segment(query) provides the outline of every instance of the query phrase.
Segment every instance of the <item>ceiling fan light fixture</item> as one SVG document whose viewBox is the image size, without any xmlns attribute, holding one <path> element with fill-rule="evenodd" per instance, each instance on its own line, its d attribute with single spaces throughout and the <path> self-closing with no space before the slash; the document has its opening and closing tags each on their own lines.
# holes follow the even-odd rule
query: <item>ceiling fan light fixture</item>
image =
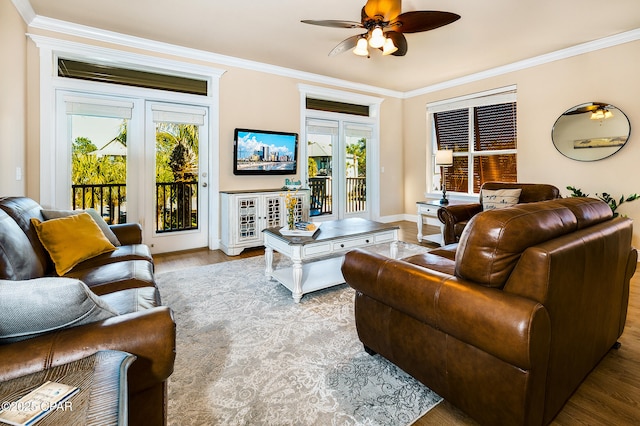
<svg viewBox="0 0 640 426">
<path fill-rule="evenodd" d="M 398 49 L 393 42 L 391 38 L 386 38 L 386 40 L 383 47 L 383 53 L 382 53 L 384 56 L 389 55 L 397 51 Z"/>
<path fill-rule="evenodd" d="M 360 38 L 357 43 L 355 49 L 354 47 L 353 53 L 359 56 L 369 56 L 369 52 L 367 46 L 367 40 L 364 38 Z"/>
<path fill-rule="evenodd" d="M 377 26 L 371 31 L 371 36 L 369 40 L 369 45 L 373 48 L 379 48 L 383 47 L 385 43 L 385 39 L 382 28 L 378 26 Z"/>
</svg>

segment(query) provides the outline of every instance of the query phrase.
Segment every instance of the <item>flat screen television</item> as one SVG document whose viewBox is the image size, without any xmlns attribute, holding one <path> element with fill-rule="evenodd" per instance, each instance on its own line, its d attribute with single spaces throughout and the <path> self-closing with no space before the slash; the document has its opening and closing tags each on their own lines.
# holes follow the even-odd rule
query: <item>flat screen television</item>
<svg viewBox="0 0 640 426">
<path fill-rule="evenodd" d="M 294 133 L 236 128 L 234 134 L 234 175 L 288 175 L 297 173 L 298 134 Z"/>
</svg>

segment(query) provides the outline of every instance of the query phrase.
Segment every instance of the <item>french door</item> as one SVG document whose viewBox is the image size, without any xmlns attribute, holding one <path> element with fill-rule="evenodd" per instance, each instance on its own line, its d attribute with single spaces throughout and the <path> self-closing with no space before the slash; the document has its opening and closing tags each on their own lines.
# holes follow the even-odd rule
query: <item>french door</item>
<svg viewBox="0 0 640 426">
<path fill-rule="evenodd" d="M 369 161 L 367 153 L 373 133 L 373 125 L 366 123 L 360 123 L 340 120 L 308 118 L 306 122 L 306 132 L 307 180 L 311 190 L 310 201 L 310 216 L 322 220 L 340 219 L 350 217 L 371 218 L 370 201 L 367 171 Z"/>
<path fill-rule="evenodd" d="M 159 102 L 142 99 L 60 91 L 57 95 L 57 116 L 58 128 L 56 142 L 56 162 L 62 173 L 66 169 L 66 178 L 56 180 L 56 207 L 76 209 L 95 208 L 109 224 L 137 222 L 143 225 L 143 240 L 156 253 L 208 246 L 208 144 L 207 107 Z"/>
</svg>

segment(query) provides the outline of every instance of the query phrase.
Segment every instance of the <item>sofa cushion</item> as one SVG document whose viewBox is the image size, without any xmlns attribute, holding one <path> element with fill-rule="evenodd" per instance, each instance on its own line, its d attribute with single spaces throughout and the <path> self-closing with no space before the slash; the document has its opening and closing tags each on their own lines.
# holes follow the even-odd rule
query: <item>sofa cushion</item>
<svg viewBox="0 0 640 426">
<path fill-rule="evenodd" d="M 73 279 L 53 277 L 16 281 L 0 280 L 0 344 L 8 343 L 29 338 L 55 330 L 87 324 L 116 316 L 118 312 L 97 296 L 81 281 Z"/>
<path fill-rule="evenodd" d="M 491 210 L 513 206 L 519 202 L 519 199 L 522 189 L 504 189 L 492 190 L 482 189 L 482 197 L 483 211 Z"/>
<path fill-rule="evenodd" d="M 34 218 L 30 219 L 42 244 L 49 254 L 54 263 L 57 274 L 61 276 L 71 270 L 74 266 L 83 261 L 104 253 L 115 250 L 115 246 L 110 243 L 98 226 L 88 213 L 83 213 L 42 222 Z"/>
<path fill-rule="evenodd" d="M 153 264 L 144 260 L 130 260 L 126 261 L 112 263 L 85 269 L 75 268 L 64 276 L 78 279 L 84 282 L 96 295 L 102 295 L 131 288 L 146 287 L 156 287 L 155 282 L 153 269 Z"/>
<path fill-rule="evenodd" d="M 107 294 L 100 296 L 100 298 L 121 315 L 141 311 L 159 306 L 157 302 L 159 299 L 157 287 L 140 287 L 138 288 L 128 289 Z"/>
<path fill-rule="evenodd" d="M 76 215 L 83 212 L 88 213 L 100 228 L 107 239 L 116 247 L 121 245 L 121 243 L 105 221 L 95 209 L 89 208 L 85 210 L 57 210 L 43 209 L 42 212 L 43 217 L 47 220 Z"/>
<path fill-rule="evenodd" d="M 553 201 L 543 201 L 538 203 L 519 204 L 507 209 L 500 209 L 483 212 L 473 217 L 461 235 L 456 255 L 456 275 L 489 287 L 502 287 L 518 261 L 523 251 L 529 247 L 576 230 L 577 226 L 576 216 L 566 207 Z"/>
<path fill-rule="evenodd" d="M 13 219 L 6 213 L 0 209 L 0 279 L 19 280 L 43 277 L 46 272 L 47 263 L 38 254 L 27 236 Z"/>
</svg>

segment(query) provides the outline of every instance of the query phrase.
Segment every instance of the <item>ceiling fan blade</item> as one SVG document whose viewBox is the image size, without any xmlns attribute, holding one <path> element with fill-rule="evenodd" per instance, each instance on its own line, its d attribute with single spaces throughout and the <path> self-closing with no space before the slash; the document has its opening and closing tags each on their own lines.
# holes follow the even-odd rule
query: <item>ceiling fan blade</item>
<svg viewBox="0 0 640 426">
<path fill-rule="evenodd" d="M 363 28 L 363 26 L 360 22 L 340 20 L 303 20 L 300 22 L 308 24 L 328 27 L 341 28 Z"/>
<path fill-rule="evenodd" d="M 447 25 L 460 19 L 460 15 L 454 13 L 437 11 L 414 11 L 401 14 L 388 25 L 395 31 L 406 33 L 413 33 L 431 30 Z"/>
<path fill-rule="evenodd" d="M 356 47 L 358 39 L 364 35 L 356 35 L 346 39 L 341 42 L 329 52 L 328 56 L 332 57 L 354 48 Z"/>
<path fill-rule="evenodd" d="M 402 33 L 394 31 L 389 31 L 384 34 L 394 42 L 394 45 L 399 49 L 390 55 L 397 56 L 402 56 L 406 55 L 408 48 L 406 37 Z"/>
<path fill-rule="evenodd" d="M 382 16 L 384 21 L 390 21 L 394 19 L 400 15 L 401 11 L 401 0 L 368 0 L 364 7 L 364 11 L 368 17 L 373 18 L 377 16 Z"/>
</svg>

